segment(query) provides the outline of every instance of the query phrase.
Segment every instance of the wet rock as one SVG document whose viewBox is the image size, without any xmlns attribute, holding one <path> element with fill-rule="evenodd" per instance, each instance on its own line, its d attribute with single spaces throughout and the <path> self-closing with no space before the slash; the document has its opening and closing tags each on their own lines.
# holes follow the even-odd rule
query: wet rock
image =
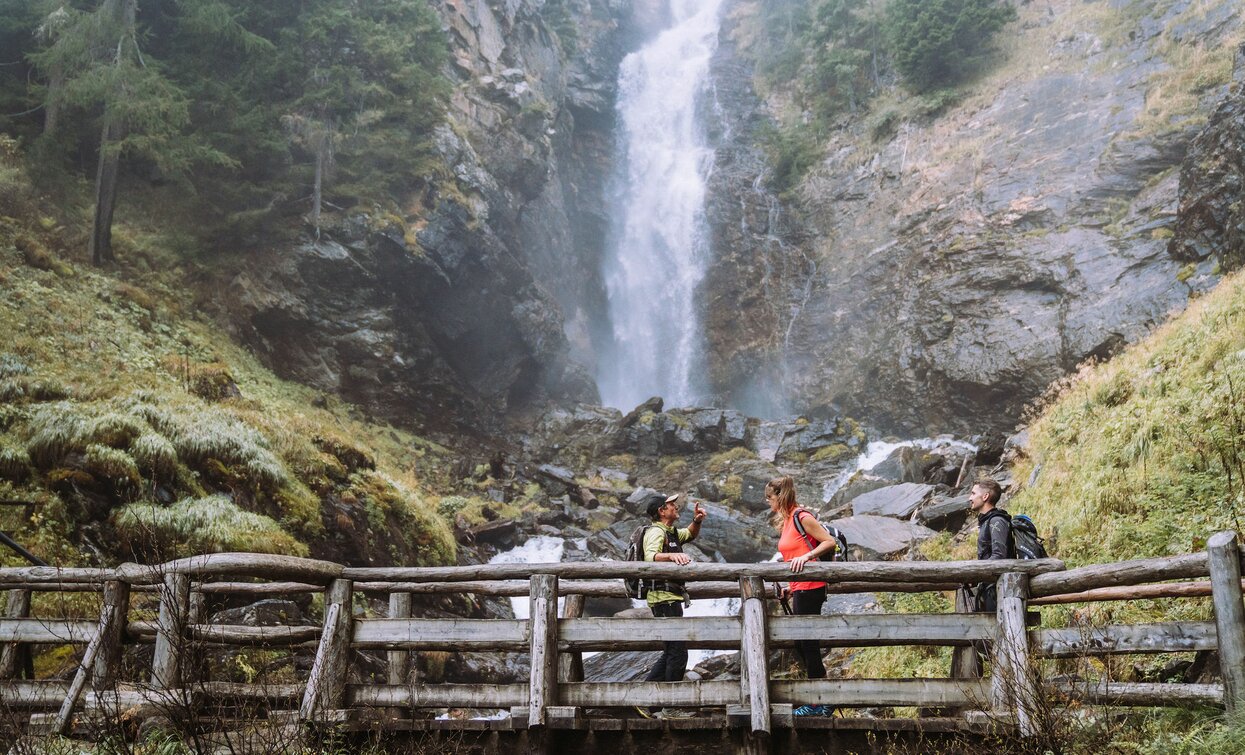
<svg viewBox="0 0 1245 755">
<path fill-rule="evenodd" d="M 924 502 L 932 495 L 934 489 L 931 485 L 911 483 L 906 483 L 881 488 L 861 495 L 852 501 L 853 515 L 871 514 L 901 519 L 906 519 Z"/>
<path fill-rule="evenodd" d="M 913 545 L 935 536 L 935 531 L 921 525 L 891 518 L 872 515 L 859 515 L 831 521 L 832 525 L 842 530 L 848 540 L 852 560 L 889 560 L 908 551 Z"/>
<path fill-rule="evenodd" d="M 922 450 L 914 446 L 903 446 L 896 449 L 882 462 L 868 470 L 868 474 L 885 479 L 908 483 L 920 483 L 925 481 L 925 461 Z"/>
<path fill-rule="evenodd" d="M 871 491 L 891 485 L 892 481 L 866 473 L 861 472 L 854 475 L 841 487 L 835 492 L 827 503 L 827 508 L 837 508 L 850 503 L 858 497 Z"/>
<path fill-rule="evenodd" d="M 969 497 L 965 495 L 948 498 L 933 497 L 928 503 L 917 510 L 914 517 L 914 521 L 932 529 L 942 531 L 958 531 L 970 515 Z"/>
<path fill-rule="evenodd" d="M 661 655 L 660 651 L 624 651 L 599 653 L 584 659 L 584 671 L 585 681 L 596 682 L 626 682 L 642 680 Z"/>
</svg>

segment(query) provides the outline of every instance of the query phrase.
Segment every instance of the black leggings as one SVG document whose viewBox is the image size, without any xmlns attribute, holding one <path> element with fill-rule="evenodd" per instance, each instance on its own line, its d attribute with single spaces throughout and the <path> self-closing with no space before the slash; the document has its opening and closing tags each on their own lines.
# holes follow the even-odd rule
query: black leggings
<svg viewBox="0 0 1245 755">
<path fill-rule="evenodd" d="M 687 642 L 679 641 L 664 642 L 664 648 L 661 656 L 646 676 L 645 681 L 663 681 L 667 682 L 682 681 L 685 673 L 688 660 Z M 683 604 L 679 601 L 668 601 L 651 605 L 652 614 L 656 617 L 683 617 Z"/>
<path fill-rule="evenodd" d="M 826 677 L 826 672 L 820 651 L 818 639 L 798 640 L 795 643 L 797 651 L 803 661 L 808 679 L 821 679 Z M 816 589 L 792 591 L 792 610 L 795 615 L 819 615 L 828 594 L 825 586 Z"/>
</svg>

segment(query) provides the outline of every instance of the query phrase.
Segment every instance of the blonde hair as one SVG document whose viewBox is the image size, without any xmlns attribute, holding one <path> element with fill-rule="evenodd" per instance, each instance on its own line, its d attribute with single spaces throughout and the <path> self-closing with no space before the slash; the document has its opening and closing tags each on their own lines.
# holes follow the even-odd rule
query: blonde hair
<svg viewBox="0 0 1245 755">
<path fill-rule="evenodd" d="M 794 480 L 789 475 L 772 479 L 765 485 L 764 492 L 767 497 L 773 495 L 778 499 L 778 508 L 774 513 L 772 520 L 773 525 L 780 528 L 797 506 Z"/>
</svg>

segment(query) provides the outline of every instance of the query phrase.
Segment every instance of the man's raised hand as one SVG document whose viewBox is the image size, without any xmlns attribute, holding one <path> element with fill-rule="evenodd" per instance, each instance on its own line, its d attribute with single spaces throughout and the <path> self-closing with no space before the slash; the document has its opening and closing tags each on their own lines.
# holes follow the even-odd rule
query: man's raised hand
<svg viewBox="0 0 1245 755">
<path fill-rule="evenodd" d="M 706 516 L 706 511 L 702 509 L 699 502 L 695 502 L 694 506 L 693 521 L 697 523 L 702 522 Z"/>
</svg>

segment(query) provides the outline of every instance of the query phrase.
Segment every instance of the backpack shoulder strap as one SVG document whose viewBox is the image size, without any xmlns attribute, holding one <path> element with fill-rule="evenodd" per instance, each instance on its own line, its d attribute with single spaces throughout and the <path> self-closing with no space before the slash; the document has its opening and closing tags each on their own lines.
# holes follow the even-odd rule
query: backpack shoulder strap
<svg viewBox="0 0 1245 755">
<path fill-rule="evenodd" d="M 797 507 L 793 512 L 793 524 L 798 534 L 805 542 L 811 551 L 817 547 L 818 543 L 813 537 L 809 535 L 800 520 L 800 514 L 814 515 L 802 507 Z"/>
</svg>

